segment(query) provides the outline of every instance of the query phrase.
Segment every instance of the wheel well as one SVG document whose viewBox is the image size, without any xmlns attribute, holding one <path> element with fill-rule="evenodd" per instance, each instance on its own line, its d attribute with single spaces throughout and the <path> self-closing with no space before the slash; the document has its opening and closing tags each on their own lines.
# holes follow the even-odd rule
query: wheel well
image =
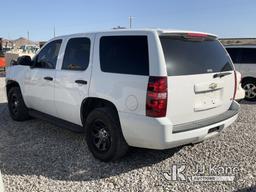
<svg viewBox="0 0 256 192">
<path fill-rule="evenodd" d="M 242 78 L 241 82 L 242 86 L 246 81 L 255 81 L 256 83 L 256 78 L 254 77 L 244 77 L 245 78 Z"/>
<path fill-rule="evenodd" d="M 6 92 L 8 96 L 8 93 L 12 87 L 19 87 L 20 88 L 19 84 L 17 82 L 12 80 L 8 80 L 6 86 Z"/>
<path fill-rule="evenodd" d="M 81 120 L 83 124 L 85 123 L 88 116 L 94 109 L 99 108 L 106 107 L 111 108 L 116 115 L 117 115 L 119 121 L 119 118 L 117 109 L 113 103 L 104 99 L 96 98 L 87 98 L 83 100 L 81 107 Z"/>
</svg>

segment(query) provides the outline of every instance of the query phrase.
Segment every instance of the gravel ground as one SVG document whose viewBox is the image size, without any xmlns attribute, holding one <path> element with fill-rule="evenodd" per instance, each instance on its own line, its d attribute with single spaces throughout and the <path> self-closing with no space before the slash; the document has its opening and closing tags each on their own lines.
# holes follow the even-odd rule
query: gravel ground
<svg viewBox="0 0 256 192">
<path fill-rule="evenodd" d="M 160 151 L 141 149 L 131 149 L 129 153 L 119 162 L 113 163 L 104 163 L 94 159 L 88 150 L 83 136 L 36 119 L 25 122 L 15 122 L 9 118 L 5 96 L 0 88 L 0 168 L 2 172 L 6 192 L 11 191 L 15 192 L 24 191 L 30 192 L 37 191 L 108 191 L 241 191 L 256 191 L 256 165 L 255 161 L 256 151 L 256 118 L 255 114 L 256 110 L 256 103 L 241 103 L 242 109 L 239 118 L 236 123 L 224 131 L 221 135 L 201 143 L 168 150 Z M 170 175 L 172 166 L 184 164 L 187 168 L 182 173 L 187 176 L 191 175 L 195 171 L 197 166 L 209 168 L 214 166 L 219 169 L 224 166 L 235 168 L 234 170 L 235 181 L 231 182 L 192 182 L 188 177 L 186 181 L 170 181 L 164 177 Z M 0 81 L 0 87 L 3 86 L 3 77 Z M 216 175 L 223 175 L 222 171 Z"/>
</svg>

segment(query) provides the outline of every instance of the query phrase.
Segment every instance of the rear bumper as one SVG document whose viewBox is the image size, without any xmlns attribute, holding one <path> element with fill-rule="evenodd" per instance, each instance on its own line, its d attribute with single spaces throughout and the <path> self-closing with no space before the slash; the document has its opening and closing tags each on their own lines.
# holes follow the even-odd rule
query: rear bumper
<svg viewBox="0 0 256 192">
<path fill-rule="evenodd" d="M 125 113 L 119 112 L 120 119 L 123 133 L 125 139 L 127 143 L 131 146 L 147 148 L 156 149 L 164 149 L 171 148 L 182 145 L 192 143 L 196 143 L 216 135 L 220 133 L 224 129 L 232 124 L 237 118 L 240 107 L 238 103 L 234 101 L 226 114 L 225 119 L 222 113 L 223 118 L 218 117 L 209 118 L 195 122 L 191 122 L 191 124 L 185 123 L 187 124 L 177 125 L 173 126 L 172 122 L 167 118 L 152 118 L 144 116 L 137 115 L 133 115 L 129 113 Z"/>
</svg>

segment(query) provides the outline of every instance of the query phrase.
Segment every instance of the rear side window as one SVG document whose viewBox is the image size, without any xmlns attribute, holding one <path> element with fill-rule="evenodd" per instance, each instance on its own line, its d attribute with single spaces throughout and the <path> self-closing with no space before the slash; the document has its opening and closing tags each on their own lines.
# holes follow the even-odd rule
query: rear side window
<svg viewBox="0 0 256 192">
<path fill-rule="evenodd" d="M 100 64 L 102 72 L 119 73 L 123 74 L 142 75 L 149 75 L 149 62 L 148 45 L 147 36 L 105 36 L 100 38 Z"/>
<path fill-rule="evenodd" d="M 62 69 L 69 70 L 77 70 L 79 71 L 87 69 L 89 63 L 90 53 L 90 39 L 88 38 L 73 38 L 68 41 L 66 48 L 63 62 Z"/>
<path fill-rule="evenodd" d="M 243 48 L 241 54 L 240 63 L 254 63 L 255 65 L 256 61 L 256 49 L 254 48 Z"/>
<path fill-rule="evenodd" d="M 195 40 L 187 39 L 180 37 L 175 37 L 161 36 L 160 38 L 165 58 L 167 67 L 167 72 L 169 76 L 188 75 L 219 72 L 225 71 L 229 71 L 233 70 L 233 65 L 225 50 L 220 43 L 216 40 Z"/>
</svg>

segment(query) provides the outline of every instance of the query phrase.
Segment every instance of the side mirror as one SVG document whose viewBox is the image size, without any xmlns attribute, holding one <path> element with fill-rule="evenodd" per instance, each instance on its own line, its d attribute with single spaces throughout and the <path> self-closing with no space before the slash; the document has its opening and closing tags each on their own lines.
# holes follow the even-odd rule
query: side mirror
<svg viewBox="0 0 256 192">
<path fill-rule="evenodd" d="M 30 56 L 26 55 L 24 56 L 22 56 L 17 59 L 17 64 L 19 65 L 28 66 L 32 66 L 32 61 Z"/>
</svg>

